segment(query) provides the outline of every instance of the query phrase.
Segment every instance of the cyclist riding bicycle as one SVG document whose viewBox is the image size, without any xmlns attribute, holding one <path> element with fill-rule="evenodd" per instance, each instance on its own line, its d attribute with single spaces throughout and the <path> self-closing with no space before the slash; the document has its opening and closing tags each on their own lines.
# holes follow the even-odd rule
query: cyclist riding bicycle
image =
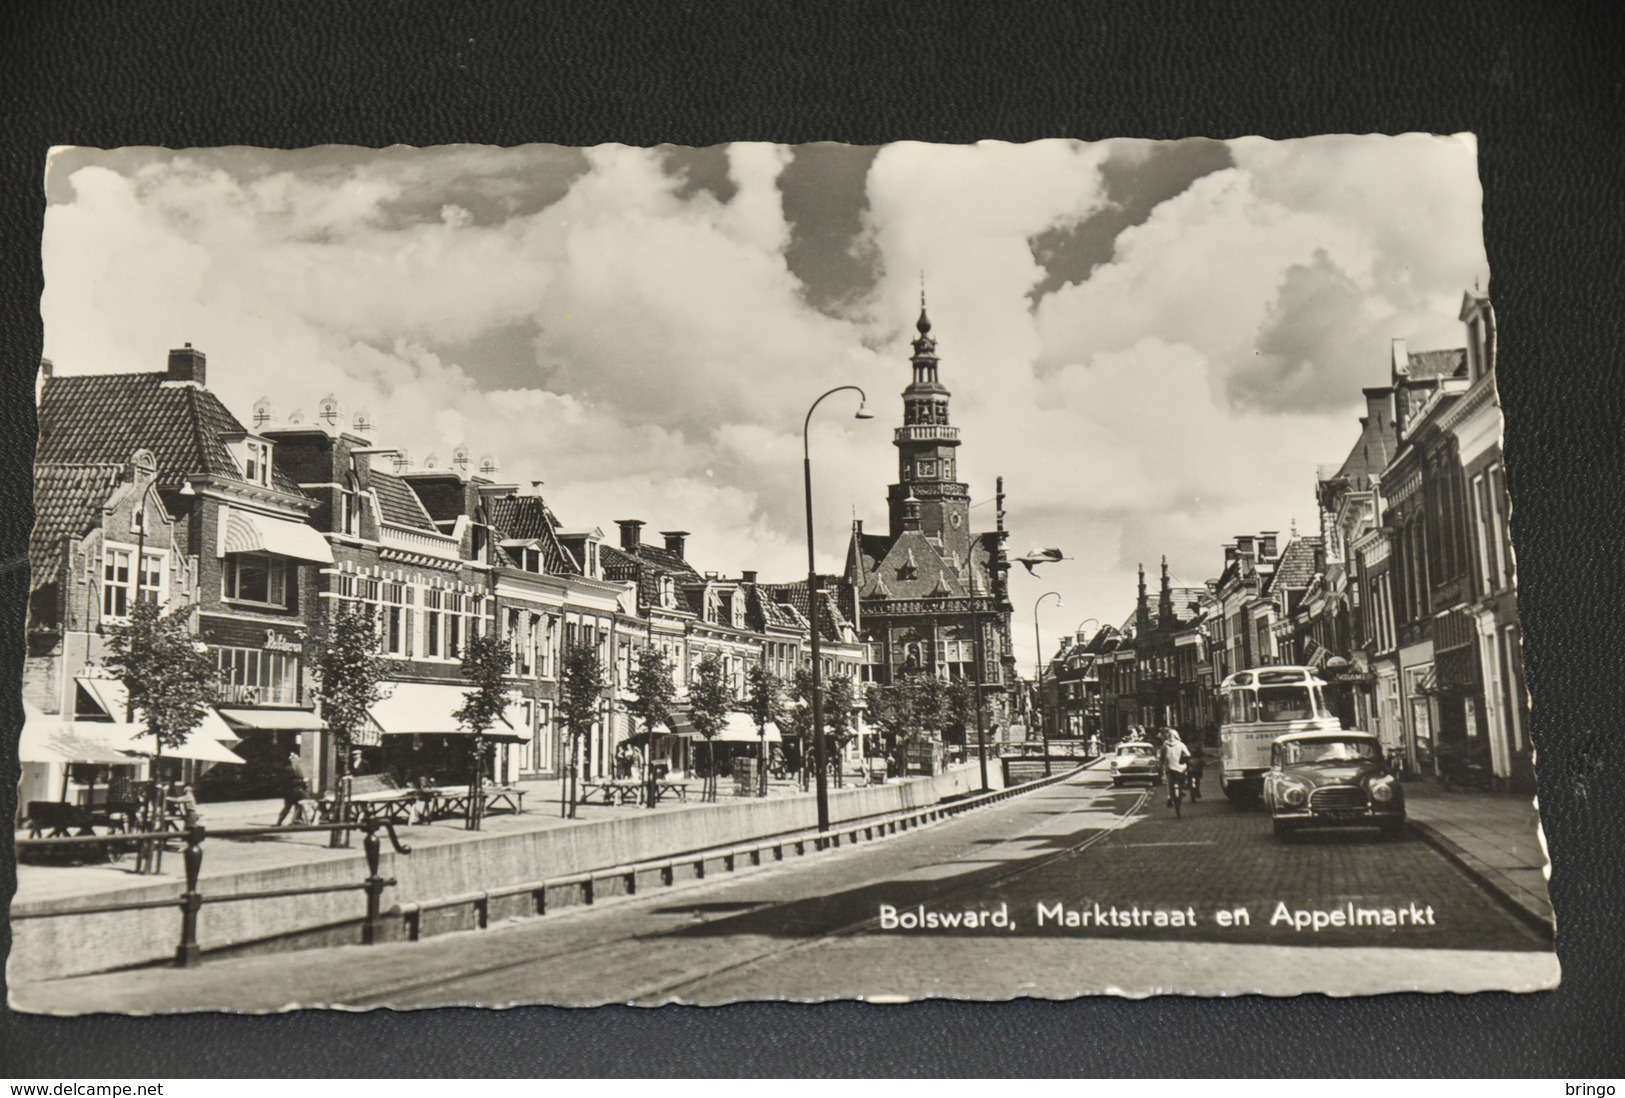
<svg viewBox="0 0 1625 1098">
<path fill-rule="evenodd" d="M 1167 780 L 1168 792 L 1167 805 L 1174 808 L 1176 793 L 1181 793 L 1185 782 L 1191 753 L 1181 739 L 1176 729 L 1165 729 L 1161 754 L 1163 769 Z"/>
</svg>

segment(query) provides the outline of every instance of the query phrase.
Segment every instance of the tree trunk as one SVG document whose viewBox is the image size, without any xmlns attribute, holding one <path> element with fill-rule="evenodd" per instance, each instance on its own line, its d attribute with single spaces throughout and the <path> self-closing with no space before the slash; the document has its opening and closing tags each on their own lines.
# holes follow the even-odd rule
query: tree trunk
<svg viewBox="0 0 1625 1098">
<path fill-rule="evenodd" d="M 349 797 L 349 757 L 351 750 L 348 735 L 336 736 L 335 780 L 333 817 L 336 822 L 343 823 L 347 820 Z M 330 848 L 346 848 L 350 846 L 349 830 L 336 830 L 330 833 Z"/>
<path fill-rule="evenodd" d="M 476 734 L 473 738 L 469 792 L 465 824 L 467 830 L 480 830 L 483 807 L 483 797 L 482 793 L 484 752 L 483 735 Z"/>
</svg>

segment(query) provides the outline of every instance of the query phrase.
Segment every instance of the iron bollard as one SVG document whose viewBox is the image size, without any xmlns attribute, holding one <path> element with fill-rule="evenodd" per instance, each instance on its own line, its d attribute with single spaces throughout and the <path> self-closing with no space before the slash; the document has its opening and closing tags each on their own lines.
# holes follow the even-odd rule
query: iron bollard
<svg viewBox="0 0 1625 1098">
<path fill-rule="evenodd" d="M 387 882 L 380 875 L 381 844 L 378 836 L 376 823 L 369 823 L 364 841 L 364 850 L 369 872 L 365 885 L 367 901 L 367 910 L 363 930 L 363 944 L 370 945 L 376 942 L 382 928 L 381 907 L 381 896 Z"/>
<path fill-rule="evenodd" d="M 181 906 L 183 917 L 181 939 L 176 954 L 176 964 L 180 967 L 196 967 L 202 960 L 197 936 L 198 914 L 203 903 L 198 884 L 203 856 L 202 843 L 205 837 L 205 827 L 194 822 L 185 833 L 186 848 L 184 854 L 186 889 L 181 898 Z"/>
</svg>

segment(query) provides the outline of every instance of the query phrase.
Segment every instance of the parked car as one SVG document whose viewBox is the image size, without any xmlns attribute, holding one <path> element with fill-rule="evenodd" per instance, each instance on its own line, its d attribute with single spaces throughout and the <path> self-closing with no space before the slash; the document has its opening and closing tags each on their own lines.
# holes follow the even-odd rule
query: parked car
<svg viewBox="0 0 1625 1098">
<path fill-rule="evenodd" d="M 1402 786 L 1387 770 L 1380 740 L 1376 736 L 1359 730 L 1298 732 L 1278 737 L 1271 746 L 1271 766 L 1264 777 L 1263 798 L 1276 834 L 1284 838 L 1304 827 L 1343 826 L 1378 826 L 1386 837 L 1401 838 L 1405 832 L 1405 804 Z"/>
<path fill-rule="evenodd" d="M 1118 744 L 1111 757 L 1110 764 L 1113 786 L 1120 786 L 1129 781 L 1145 781 L 1154 787 L 1160 779 L 1160 765 L 1156 748 L 1148 743 L 1136 741 Z"/>
</svg>

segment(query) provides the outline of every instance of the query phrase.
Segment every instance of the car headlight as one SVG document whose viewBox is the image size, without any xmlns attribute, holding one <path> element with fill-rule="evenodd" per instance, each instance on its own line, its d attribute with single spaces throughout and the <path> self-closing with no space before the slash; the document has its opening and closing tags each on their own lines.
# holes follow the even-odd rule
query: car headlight
<svg viewBox="0 0 1625 1098">
<path fill-rule="evenodd" d="M 1281 794 L 1283 802 L 1289 806 L 1300 807 L 1307 803 L 1308 793 L 1307 788 L 1300 784 L 1288 784 L 1283 789 Z"/>
<path fill-rule="evenodd" d="M 1369 789 L 1371 800 L 1379 802 L 1389 802 L 1394 798 L 1395 788 L 1392 779 L 1387 777 L 1383 777 L 1374 780 L 1370 785 Z"/>
</svg>

